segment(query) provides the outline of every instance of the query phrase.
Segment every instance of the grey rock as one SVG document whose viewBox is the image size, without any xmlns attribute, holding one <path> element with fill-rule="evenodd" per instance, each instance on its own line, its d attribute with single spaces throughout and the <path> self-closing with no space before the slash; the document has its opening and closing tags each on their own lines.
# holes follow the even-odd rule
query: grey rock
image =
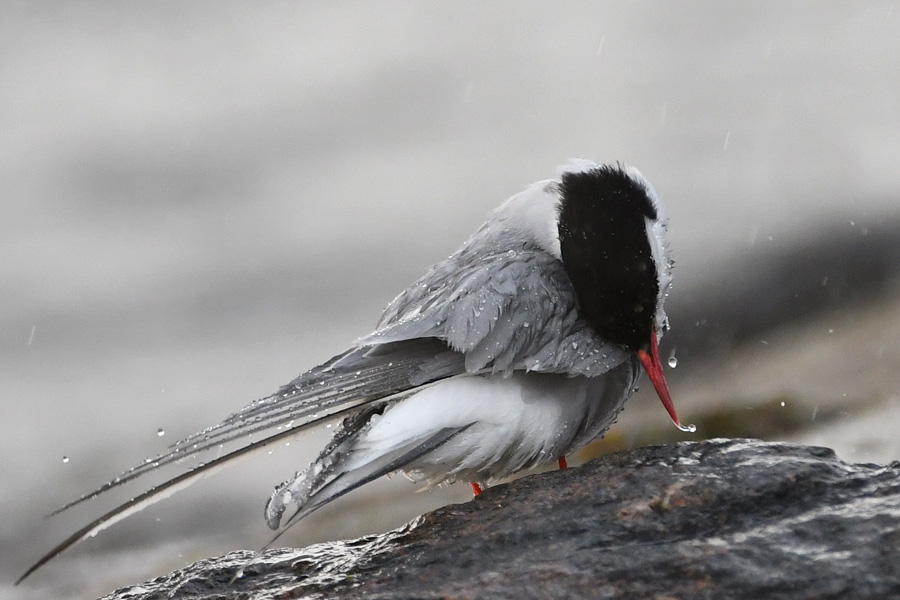
<svg viewBox="0 0 900 600">
<path fill-rule="evenodd" d="M 847 221 L 832 224 L 808 236 L 789 236 L 753 249 L 740 252 L 702 281 L 685 288 L 679 282 L 678 293 L 669 298 L 666 305 L 672 329 L 664 338 L 667 347 L 677 347 L 684 365 L 714 362 L 733 355 L 733 347 L 751 340 L 756 341 L 784 325 L 807 321 L 826 315 L 850 313 L 874 299 L 894 294 L 900 281 L 900 221 L 894 218 L 884 218 L 866 227 L 849 226 Z M 671 379 L 683 378 L 685 370 L 681 368 L 671 373 Z"/>
<path fill-rule="evenodd" d="M 489 489 L 471 502 L 438 509 L 395 531 L 355 540 L 264 552 L 234 584 L 228 581 L 254 554 L 244 550 L 202 561 L 158 579 L 113 593 L 106 599 L 391 598 L 618 598 L 855 599 L 900 597 L 900 465 L 846 464 L 825 448 L 737 439 L 646 447 L 602 457 L 578 468 L 536 475 Z"/>
</svg>

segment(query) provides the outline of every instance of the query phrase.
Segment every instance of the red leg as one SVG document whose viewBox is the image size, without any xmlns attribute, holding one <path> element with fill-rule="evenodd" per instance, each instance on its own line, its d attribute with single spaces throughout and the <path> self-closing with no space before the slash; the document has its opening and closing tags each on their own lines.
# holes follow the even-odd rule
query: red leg
<svg viewBox="0 0 900 600">
<path fill-rule="evenodd" d="M 474 496 L 478 496 L 482 493 L 482 489 L 480 485 L 476 482 L 472 482 L 471 485 Z"/>
<path fill-rule="evenodd" d="M 563 456 L 558 459 L 559 469 L 563 470 L 567 468 L 567 461 L 565 457 Z"/>
</svg>

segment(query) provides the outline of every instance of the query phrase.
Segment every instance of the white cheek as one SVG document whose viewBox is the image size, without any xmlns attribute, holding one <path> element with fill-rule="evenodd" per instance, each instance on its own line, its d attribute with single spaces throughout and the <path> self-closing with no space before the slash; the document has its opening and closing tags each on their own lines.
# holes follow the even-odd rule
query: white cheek
<svg viewBox="0 0 900 600">
<path fill-rule="evenodd" d="M 657 330 L 661 333 L 664 327 L 666 317 L 663 308 L 664 301 L 669 292 L 672 282 L 670 260 L 665 238 L 665 226 L 659 221 L 645 218 L 645 225 L 652 256 L 659 279 L 659 295 L 657 301 Z"/>
</svg>

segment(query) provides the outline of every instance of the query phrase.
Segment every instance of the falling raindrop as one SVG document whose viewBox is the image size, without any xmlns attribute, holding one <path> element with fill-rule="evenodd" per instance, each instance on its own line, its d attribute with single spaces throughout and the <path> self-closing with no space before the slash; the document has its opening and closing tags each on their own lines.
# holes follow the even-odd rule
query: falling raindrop
<svg viewBox="0 0 900 600">
<path fill-rule="evenodd" d="M 463 97 L 463 102 L 466 104 L 470 104 L 474 88 L 474 82 L 469 80 L 466 84 Z"/>
<path fill-rule="evenodd" d="M 157 436 L 160 437 L 164 436 L 165 434 L 165 432 L 163 428 L 159 428 L 157 431 Z"/>
<path fill-rule="evenodd" d="M 62 458 L 62 462 L 64 463 L 68 463 L 70 459 L 69 458 L 68 456 L 63 456 Z"/>
<path fill-rule="evenodd" d="M 786 404 L 785 401 L 781 401 L 780 404 L 781 407 L 785 407 Z"/>
<path fill-rule="evenodd" d="M 670 368 L 676 368 L 677 366 L 678 361 L 675 355 L 675 351 L 673 350 L 668 360 L 668 364 Z"/>
</svg>

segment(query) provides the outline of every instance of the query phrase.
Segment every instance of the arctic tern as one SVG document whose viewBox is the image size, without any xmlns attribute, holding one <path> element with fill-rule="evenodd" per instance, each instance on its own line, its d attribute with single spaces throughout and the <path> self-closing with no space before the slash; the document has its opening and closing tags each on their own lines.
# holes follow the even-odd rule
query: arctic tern
<svg viewBox="0 0 900 600">
<path fill-rule="evenodd" d="M 680 424 L 663 373 L 657 341 L 669 327 L 663 305 L 672 284 L 672 262 L 665 238 L 666 222 L 655 190 L 637 169 L 619 164 L 605 166 L 574 158 L 559 168 L 553 178 L 534 183 L 490 213 L 488 221 L 451 256 L 435 265 L 387 306 L 374 332 L 356 341 L 348 350 L 297 377 L 274 394 L 254 402 L 214 426 L 174 444 L 166 451 L 62 508 L 57 513 L 153 470 L 255 436 L 259 438 L 208 462 L 201 463 L 101 516 L 52 549 L 20 578 L 20 582 L 67 548 L 229 463 L 337 416 L 345 417 L 332 440 L 313 463 L 276 488 L 264 510 L 269 528 L 284 530 L 327 503 L 383 475 L 400 470 L 431 485 L 456 481 L 471 483 L 474 491 L 530 467 L 560 461 L 607 431 L 636 388 L 643 366 L 676 427 L 692 430 Z"/>
</svg>

